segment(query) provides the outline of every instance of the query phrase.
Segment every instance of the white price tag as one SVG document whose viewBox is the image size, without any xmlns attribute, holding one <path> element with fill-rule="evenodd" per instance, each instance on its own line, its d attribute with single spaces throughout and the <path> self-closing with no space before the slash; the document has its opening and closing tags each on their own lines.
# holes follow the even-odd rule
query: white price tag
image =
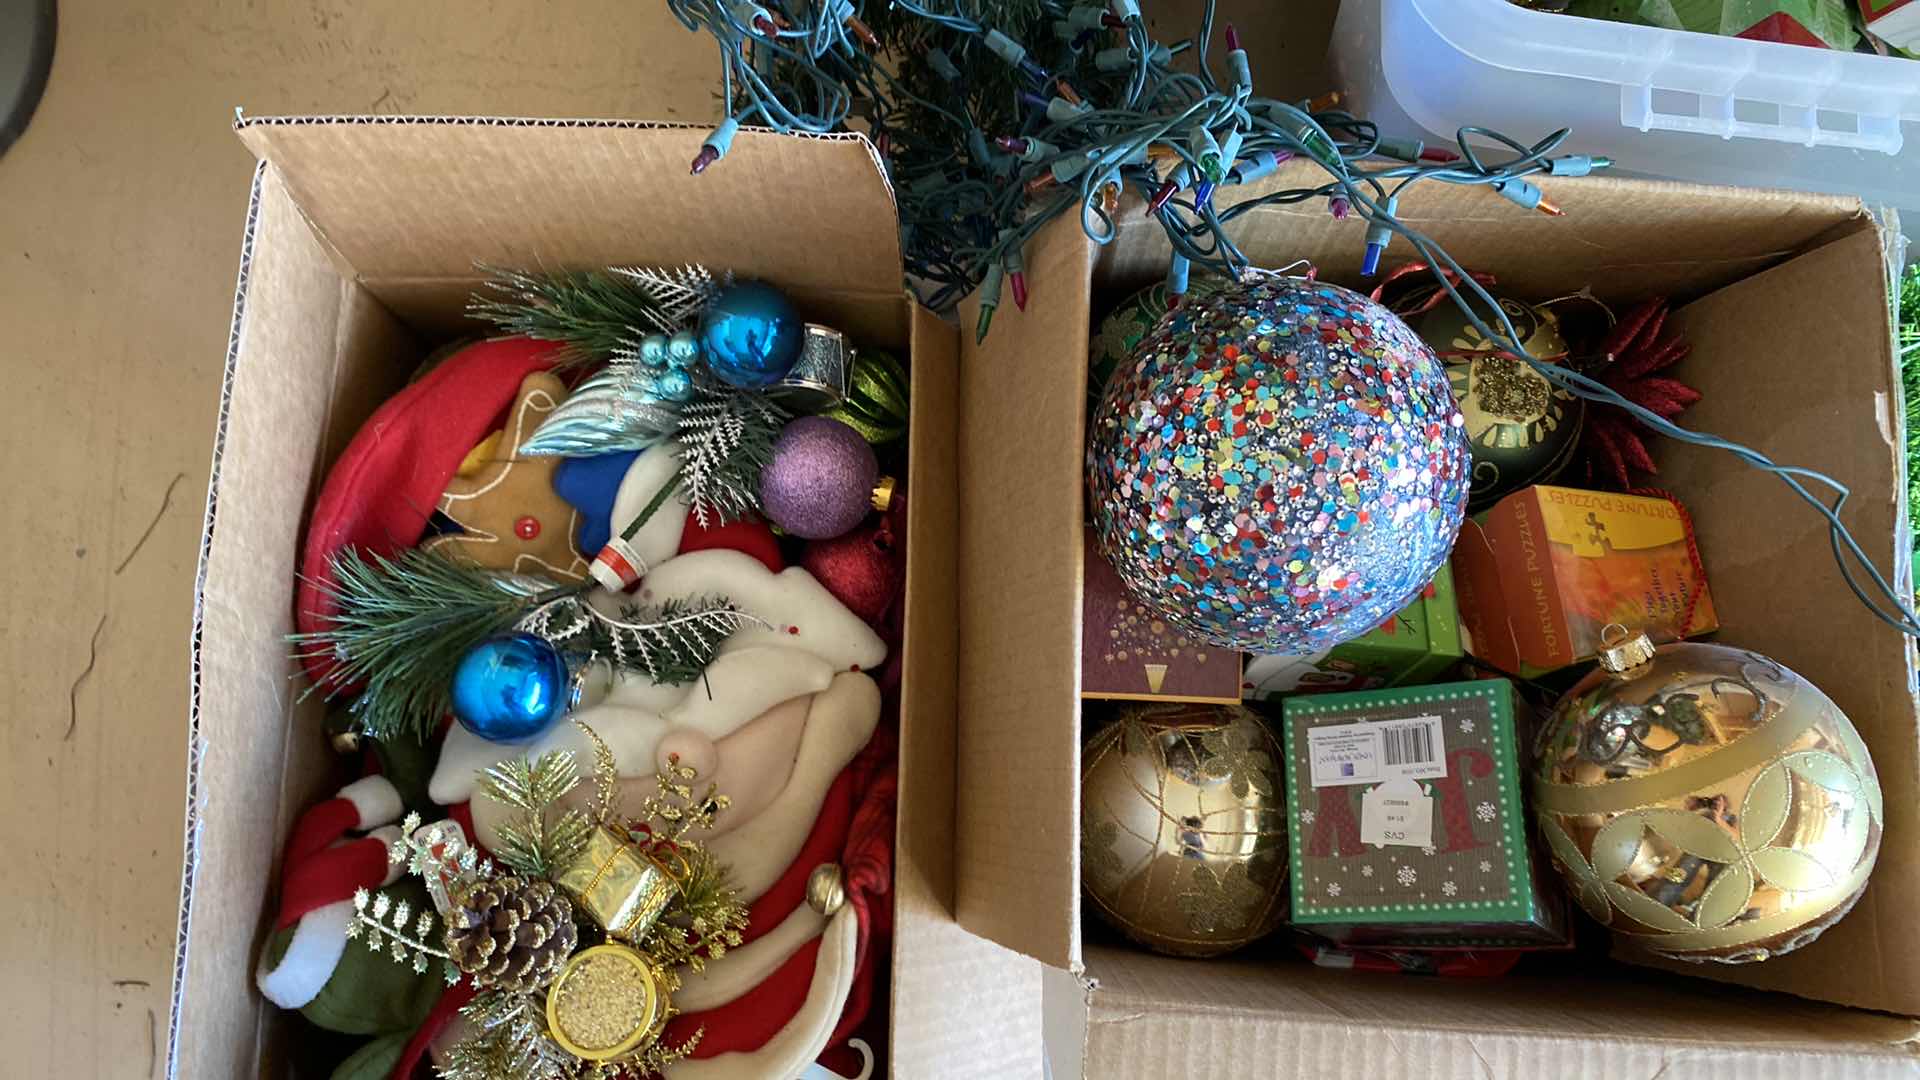
<svg viewBox="0 0 1920 1080">
<path fill-rule="evenodd" d="M 1433 800 L 1413 780 L 1395 779 L 1363 793 L 1360 829 L 1360 838 L 1363 843 L 1378 846 L 1394 845 L 1425 848 L 1432 845 Z"/>
<path fill-rule="evenodd" d="M 1446 775 L 1444 738 L 1441 719 L 1437 714 L 1394 720 L 1313 727 L 1307 730 L 1310 784 L 1315 787 L 1378 783 L 1394 779 L 1433 779 Z"/>
</svg>

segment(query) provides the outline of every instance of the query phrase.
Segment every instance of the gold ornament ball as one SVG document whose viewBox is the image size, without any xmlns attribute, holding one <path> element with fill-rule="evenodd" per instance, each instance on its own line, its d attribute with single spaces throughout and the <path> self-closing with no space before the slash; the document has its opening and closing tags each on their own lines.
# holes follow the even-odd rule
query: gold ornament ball
<svg viewBox="0 0 1920 1080">
<path fill-rule="evenodd" d="M 1444 299 L 1416 322 L 1419 335 L 1442 356 L 1454 396 L 1462 410 L 1474 462 L 1468 510 L 1475 513 L 1491 507 L 1501 498 L 1527 485 L 1551 482 L 1572 460 L 1580 440 L 1585 404 L 1576 396 L 1551 384 L 1523 360 L 1496 351 L 1493 345 L 1452 301 Z M 1532 358 L 1543 361 L 1563 359 L 1569 350 L 1553 312 L 1504 297 L 1497 300 L 1518 333 L 1519 342 Z"/>
<path fill-rule="evenodd" d="M 1130 706 L 1088 740 L 1082 755 L 1082 877 L 1093 908 L 1129 938 L 1156 951 L 1187 957 L 1215 956 L 1244 946 L 1276 930 L 1285 915 L 1286 837 L 1282 750 L 1264 721 L 1243 706 L 1161 705 Z"/>
<path fill-rule="evenodd" d="M 1653 952 L 1680 960 L 1745 963 L 1788 953 L 1808 943 L 1845 915 L 1863 891 L 1879 849 L 1884 819 L 1881 788 L 1864 743 L 1846 715 L 1816 687 L 1767 656 L 1721 645 L 1684 643 L 1655 648 L 1645 636 L 1609 626 L 1600 667 L 1563 698 L 1542 734 L 1534 791 L 1534 812 L 1555 864 L 1584 910 L 1619 934 Z"/>
<path fill-rule="evenodd" d="M 833 916 L 845 905 L 846 897 L 843 872 L 840 866 L 834 863 L 822 863 L 811 872 L 806 889 L 806 899 L 809 906 L 818 914 L 829 917 Z"/>
</svg>

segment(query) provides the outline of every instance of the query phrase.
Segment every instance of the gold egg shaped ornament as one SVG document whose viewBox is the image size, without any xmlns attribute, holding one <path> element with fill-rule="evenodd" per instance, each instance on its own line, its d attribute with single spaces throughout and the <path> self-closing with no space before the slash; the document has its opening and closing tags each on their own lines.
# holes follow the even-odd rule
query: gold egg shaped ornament
<svg viewBox="0 0 1920 1080">
<path fill-rule="evenodd" d="M 1173 956 L 1208 957 L 1235 950 L 1270 934 L 1284 920 L 1287 849 L 1282 749 L 1264 720 L 1244 707 L 1182 704 L 1128 706 L 1089 739 L 1082 754 L 1082 873 L 1086 895 L 1103 918 L 1136 943 Z"/>
<path fill-rule="evenodd" d="M 1859 898 L 1877 858 L 1884 822 L 1882 792 L 1868 752 L 1852 722 L 1817 687 L 1773 660 L 1751 651 L 1700 642 L 1654 647 L 1645 636 L 1610 626 L 1599 667 L 1563 697 L 1541 735 L 1533 792 L 1535 816 L 1554 863 L 1583 909 L 1618 934 L 1653 953 L 1693 962 L 1752 963 L 1799 949 L 1841 919 Z"/>
<path fill-rule="evenodd" d="M 1452 302 L 1445 300 L 1417 318 L 1416 331 L 1443 359 L 1454 395 L 1461 408 L 1474 462 L 1468 512 L 1478 513 L 1519 488 L 1552 481 L 1574 458 L 1584 420 L 1585 402 L 1550 383 L 1523 360 L 1496 351 L 1494 345 Z M 1529 356 L 1542 361 L 1564 358 L 1568 348 L 1554 312 L 1507 298 L 1497 298 Z"/>
</svg>

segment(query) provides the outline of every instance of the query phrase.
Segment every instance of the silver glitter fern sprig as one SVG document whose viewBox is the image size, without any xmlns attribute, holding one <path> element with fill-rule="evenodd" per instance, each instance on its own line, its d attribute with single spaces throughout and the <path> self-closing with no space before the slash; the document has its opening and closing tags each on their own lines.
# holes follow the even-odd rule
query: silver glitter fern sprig
<svg viewBox="0 0 1920 1080">
<path fill-rule="evenodd" d="M 677 434 L 681 461 L 679 480 L 688 498 L 697 523 L 706 529 L 757 513 L 760 507 L 759 481 L 762 470 L 771 462 L 774 443 L 789 416 L 759 392 L 729 388 L 724 393 L 708 391 L 685 406 Z"/>
<path fill-rule="evenodd" d="M 703 265 L 686 264 L 680 267 L 615 267 L 613 272 L 635 281 L 658 303 L 674 326 L 661 328 L 668 333 L 692 322 L 733 279 L 729 271 L 717 276 Z"/>
</svg>

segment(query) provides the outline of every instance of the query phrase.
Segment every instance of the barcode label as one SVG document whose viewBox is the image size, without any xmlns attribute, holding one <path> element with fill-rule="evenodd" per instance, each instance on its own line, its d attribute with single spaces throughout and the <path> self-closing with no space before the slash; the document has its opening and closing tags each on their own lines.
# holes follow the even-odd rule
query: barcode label
<svg viewBox="0 0 1920 1080">
<path fill-rule="evenodd" d="M 1307 730 L 1310 784 L 1315 787 L 1379 783 L 1396 779 L 1421 780 L 1442 777 L 1446 772 L 1442 720 L 1437 714 L 1382 722 L 1365 722 L 1315 727 Z"/>
<path fill-rule="evenodd" d="M 1388 766 L 1397 766 L 1407 764 L 1426 764 L 1435 760 L 1432 731 L 1426 724 L 1382 726 L 1382 731 L 1384 763 Z"/>
</svg>

